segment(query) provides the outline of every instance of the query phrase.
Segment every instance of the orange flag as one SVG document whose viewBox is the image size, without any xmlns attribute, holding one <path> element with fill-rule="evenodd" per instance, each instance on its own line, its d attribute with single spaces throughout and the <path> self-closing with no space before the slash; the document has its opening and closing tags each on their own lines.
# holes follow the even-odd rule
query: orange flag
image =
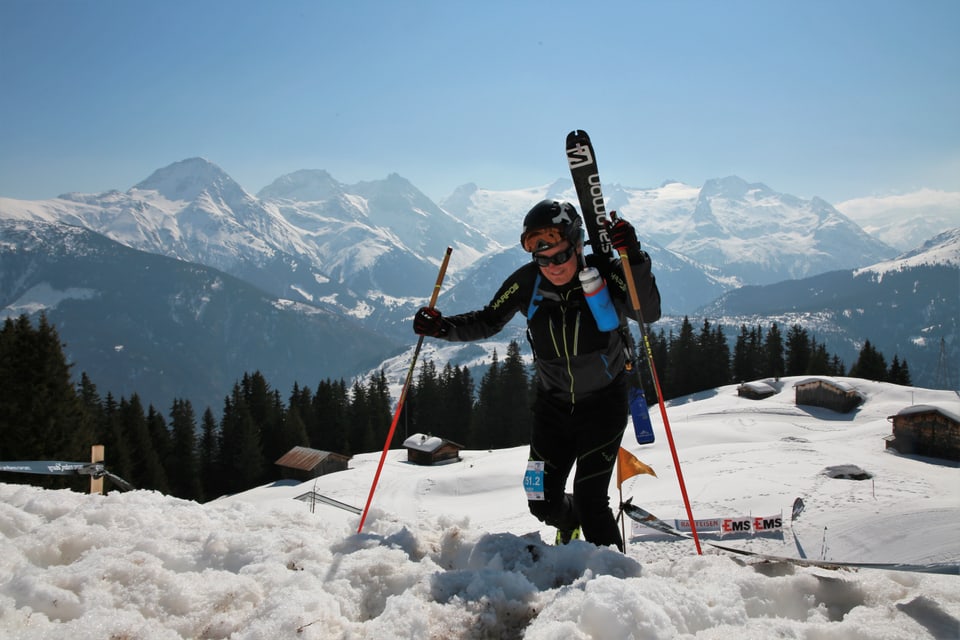
<svg viewBox="0 0 960 640">
<path fill-rule="evenodd" d="M 624 481 L 636 475 L 643 474 L 648 474 L 656 477 L 656 474 L 652 468 L 642 462 L 621 446 L 618 453 L 617 487 L 619 489 Z"/>
</svg>

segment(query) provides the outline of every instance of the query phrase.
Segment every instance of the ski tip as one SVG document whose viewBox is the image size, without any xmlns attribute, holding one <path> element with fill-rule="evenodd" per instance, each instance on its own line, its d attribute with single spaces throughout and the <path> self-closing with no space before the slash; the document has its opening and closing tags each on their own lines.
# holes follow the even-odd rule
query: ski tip
<svg viewBox="0 0 960 640">
<path fill-rule="evenodd" d="M 589 137 L 586 131 L 577 129 L 570 132 L 567 137 L 569 139 L 584 139 L 589 140 Z"/>
</svg>

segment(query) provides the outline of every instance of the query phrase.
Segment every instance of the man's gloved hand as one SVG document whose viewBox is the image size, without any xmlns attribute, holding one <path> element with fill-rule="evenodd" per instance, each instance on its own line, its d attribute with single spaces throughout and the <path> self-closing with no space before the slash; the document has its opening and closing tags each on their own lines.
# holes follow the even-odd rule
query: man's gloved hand
<svg viewBox="0 0 960 640">
<path fill-rule="evenodd" d="M 623 249 L 631 256 L 640 254 L 640 244 L 637 238 L 636 232 L 633 226 L 625 220 L 616 216 L 614 212 L 611 212 L 612 223 L 608 228 L 608 232 L 611 244 L 618 253 Z"/>
<path fill-rule="evenodd" d="M 442 313 L 437 309 L 430 307 L 423 307 L 414 315 L 413 328 L 415 334 L 432 337 L 441 337 L 447 333 L 447 328 L 444 323 Z"/>
</svg>

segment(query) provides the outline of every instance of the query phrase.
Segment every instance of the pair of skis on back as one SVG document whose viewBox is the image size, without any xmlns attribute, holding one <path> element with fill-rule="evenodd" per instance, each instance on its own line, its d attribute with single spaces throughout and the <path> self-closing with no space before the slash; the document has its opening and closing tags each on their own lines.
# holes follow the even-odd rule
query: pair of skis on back
<svg viewBox="0 0 960 640">
<path fill-rule="evenodd" d="M 601 188 L 595 152 L 588 134 L 580 129 L 569 133 L 566 140 L 566 152 L 570 170 L 587 231 L 588 241 L 596 255 L 609 256 L 613 251 L 608 232 L 609 220 Z M 642 445 L 654 443 L 655 438 L 650 419 L 648 406 L 643 389 L 637 349 L 628 327 L 622 325 L 619 330 L 627 350 L 627 366 L 630 382 L 628 391 L 630 411 L 637 443 Z M 611 217 L 615 217 L 615 212 L 610 212 Z"/>
</svg>

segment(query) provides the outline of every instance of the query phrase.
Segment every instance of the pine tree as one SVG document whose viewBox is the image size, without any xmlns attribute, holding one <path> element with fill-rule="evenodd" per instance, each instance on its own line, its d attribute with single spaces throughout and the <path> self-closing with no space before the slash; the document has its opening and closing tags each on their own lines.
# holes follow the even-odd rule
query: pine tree
<svg viewBox="0 0 960 640">
<path fill-rule="evenodd" d="M 494 349 L 489 370 L 482 376 L 474 413 L 475 418 L 474 427 L 475 442 L 478 448 L 499 448 L 501 435 L 497 429 L 499 393 L 498 387 L 500 374 L 500 363 L 496 349 Z"/>
<path fill-rule="evenodd" d="M 352 441 L 347 422 L 347 412 L 349 405 L 345 380 L 333 381 L 329 379 L 319 383 L 313 401 L 317 427 L 315 432 L 308 434 L 311 439 L 311 446 L 318 449 L 347 455 L 351 453 Z"/>
<path fill-rule="evenodd" d="M 286 411 L 283 427 L 284 435 L 284 439 L 287 444 L 287 450 L 288 452 L 295 447 L 309 447 L 309 440 L 306 430 L 306 426 L 297 411 Z"/>
<path fill-rule="evenodd" d="M 203 414 L 201 422 L 201 434 L 199 446 L 199 462 L 202 493 L 206 499 L 218 497 L 223 493 L 223 483 L 222 479 L 223 467 L 221 459 L 219 426 L 209 406 Z"/>
<path fill-rule="evenodd" d="M 91 417 L 71 381 L 70 365 L 66 361 L 57 331 L 48 323 L 45 315 L 41 315 L 36 330 L 25 313 L 15 321 L 7 317 L 0 333 L 0 449 L 0 460 L 57 460 L 80 461 L 89 460 L 91 445 L 95 444 L 95 429 Z M 80 487 L 75 478 L 63 477 L 26 476 L 21 474 L 4 474 L 5 481 L 36 484 L 48 487 Z"/>
<path fill-rule="evenodd" d="M 439 378 L 441 402 L 436 408 L 439 423 L 443 427 L 438 433 L 447 439 L 465 446 L 471 441 L 472 436 L 470 432 L 472 419 L 474 387 L 468 368 L 452 367 L 448 362 Z"/>
<path fill-rule="evenodd" d="M 295 381 L 288 405 L 288 419 L 298 420 L 302 424 L 307 443 L 305 446 L 313 447 L 319 432 L 319 426 L 313 403 L 313 395 L 308 387 L 301 387 Z"/>
<path fill-rule="evenodd" d="M 392 420 L 391 401 L 388 383 L 385 370 L 381 368 L 378 372 L 372 372 L 368 378 L 365 393 L 368 417 L 374 450 L 382 450 L 384 442 L 387 438 Z"/>
<path fill-rule="evenodd" d="M 96 386 L 86 372 L 82 372 L 80 382 L 77 387 L 77 392 L 80 399 L 90 417 L 94 419 L 94 424 L 98 424 L 98 419 L 102 413 L 102 402 Z"/>
<path fill-rule="evenodd" d="M 794 324 L 787 333 L 786 344 L 785 371 L 785 376 L 798 376 L 808 374 L 808 368 L 811 358 L 811 346 L 808 332 L 800 324 Z"/>
<path fill-rule="evenodd" d="M 849 376 L 854 377 L 877 381 L 885 381 L 887 376 L 887 366 L 883 355 L 875 349 L 868 339 L 866 340 L 859 353 L 858 359 L 850 369 Z"/>
<path fill-rule="evenodd" d="M 222 456 L 222 471 L 223 489 L 227 494 L 245 490 L 258 485 L 263 479 L 263 455 L 260 442 L 260 434 L 239 384 L 235 384 L 231 395 L 226 398 L 221 423 L 219 448 Z"/>
<path fill-rule="evenodd" d="M 810 354 L 804 374 L 809 375 L 832 375 L 831 370 L 830 356 L 827 351 L 825 345 L 812 338 L 811 341 Z"/>
<path fill-rule="evenodd" d="M 717 369 L 714 378 L 717 382 L 716 387 L 731 383 L 731 357 L 729 345 L 724 329 L 718 324 L 714 332 L 713 343 L 713 351 Z"/>
<path fill-rule="evenodd" d="M 845 367 L 844 362 L 837 356 L 835 355 L 830 358 L 828 368 L 828 375 L 839 376 L 844 375 Z"/>
<path fill-rule="evenodd" d="M 109 391 L 102 405 L 102 416 L 96 437 L 97 441 L 105 447 L 106 466 L 111 472 L 134 484 L 132 443 L 128 432 L 124 429 L 123 418 L 121 414 L 119 405 Z"/>
<path fill-rule="evenodd" d="M 169 492 L 169 478 L 173 443 L 164 417 L 150 404 L 147 410 L 146 423 L 152 446 L 164 471 L 165 482 L 163 489 L 157 488 L 164 492 Z"/>
<path fill-rule="evenodd" d="M 410 423 L 403 425 L 405 434 L 419 433 L 429 435 L 441 434 L 444 428 L 440 411 L 438 410 L 442 403 L 440 383 L 437 374 L 435 363 L 429 359 L 425 359 L 421 363 L 414 384 L 410 385 L 415 389 L 410 415 L 411 419 Z"/>
<path fill-rule="evenodd" d="M 523 361 L 519 344 L 516 340 L 512 340 L 507 346 L 507 355 L 501 368 L 498 385 L 500 426 L 500 432 L 504 447 L 511 447 L 529 443 L 532 426 L 532 416 L 529 405 L 527 368 Z"/>
<path fill-rule="evenodd" d="M 355 443 L 355 448 L 350 453 L 372 452 L 383 448 L 383 443 L 377 443 L 375 439 L 371 408 L 368 399 L 366 388 L 357 379 L 352 387 L 351 400 L 347 412 L 347 421 L 351 435 L 351 443 Z"/>
<path fill-rule="evenodd" d="M 735 343 L 733 358 L 733 375 L 736 382 L 745 382 L 754 380 L 750 349 L 749 348 L 749 333 L 745 324 L 741 325 L 740 332 Z"/>
<path fill-rule="evenodd" d="M 274 392 L 261 372 L 256 371 L 252 374 L 245 374 L 241 381 L 241 391 L 250 417 L 258 433 L 262 453 L 261 468 L 265 480 L 280 479 L 280 470 L 273 463 L 290 449 L 285 446 L 283 430 L 284 409 L 278 395 Z"/>
<path fill-rule="evenodd" d="M 106 401 L 102 401 L 95 385 L 90 379 L 85 372 L 81 374 L 81 381 L 78 386 L 79 397 L 90 417 L 94 433 L 93 440 L 104 447 L 105 458 L 104 462 L 107 469 L 112 473 L 124 479 L 129 479 L 131 468 L 127 444 L 122 436 L 118 419 L 116 402 L 109 393 Z"/>
<path fill-rule="evenodd" d="M 763 346 L 765 341 L 763 329 L 759 324 L 752 328 L 749 334 L 748 345 L 749 361 L 751 373 L 750 379 L 758 379 L 767 377 L 767 371 L 765 367 L 764 349 Z"/>
<path fill-rule="evenodd" d="M 201 477 L 196 434 L 196 422 L 194 412 L 190 401 L 174 399 L 171 411 L 171 442 L 172 450 L 167 466 L 168 480 L 172 495 L 185 499 L 201 501 L 203 497 L 201 485 Z"/>
<path fill-rule="evenodd" d="M 718 325 L 715 329 L 711 327 L 709 320 L 705 319 L 699 335 L 696 339 L 696 368 L 697 374 L 694 379 L 693 391 L 700 391 L 715 388 L 727 384 L 730 378 L 730 351 L 722 327 Z"/>
<path fill-rule="evenodd" d="M 903 359 L 901 370 L 899 377 L 900 382 L 898 383 L 906 386 L 913 386 L 912 378 L 907 361 Z"/>
<path fill-rule="evenodd" d="M 119 406 L 119 419 L 121 428 L 125 434 L 129 434 L 128 439 L 132 465 L 131 478 L 126 478 L 137 488 L 154 490 L 165 492 L 169 491 L 166 476 L 159 456 L 150 433 L 150 429 L 139 397 L 135 392 L 129 400 L 121 398 Z"/>
<path fill-rule="evenodd" d="M 665 384 L 664 393 L 668 399 L 687 395 L 698 390 L 698 380 L 700 373 L 698 369 L 699 356 L 693 328 L 686 315 L 682 322 L 679 335 L 669 343 L 669 351 L 670 369 Z"/>
<path fill-rule="evenodd" d="M 764 377 L 771 377 L 778 379 L 784 375 L 785 367 L 783 341 L 778 325 L 774 322 L 767 333 L 764 341 L 762 350 L 763 356 Z"/>
<path fill-rule="evenodd" d="M 901 363 L 896 353 L 887 373 L 887 381 L 896 384 L 907 386 L 911 386 L 912 382 L 907 363 L 905 360 Z"/>
</svg>

